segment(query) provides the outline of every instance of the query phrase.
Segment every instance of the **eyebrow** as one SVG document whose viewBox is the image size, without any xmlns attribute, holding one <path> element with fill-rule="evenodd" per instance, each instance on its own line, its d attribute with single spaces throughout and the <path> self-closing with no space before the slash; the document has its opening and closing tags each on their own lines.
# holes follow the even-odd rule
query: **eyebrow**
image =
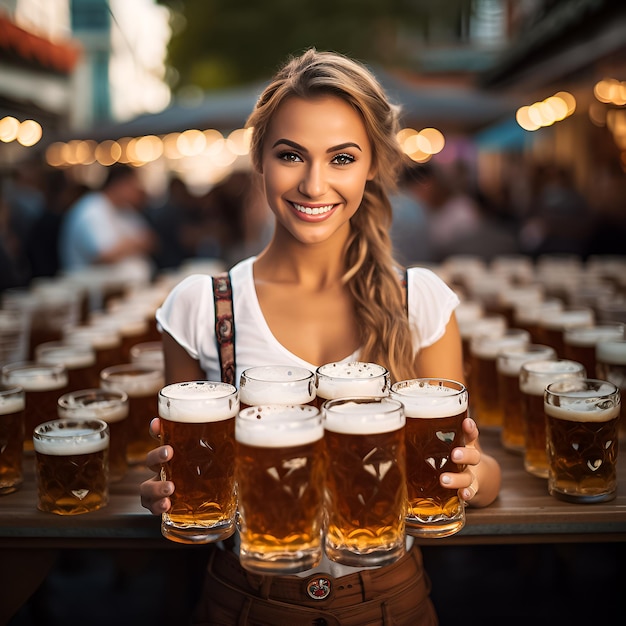
<svg viewBox="0 0 626 626">
<path fill-rule="evenodd" d="M 282 138 L 273 143 L 272 149 L 281 144 L 284 144 L 303 152 L 308 153 L 307 149 L 299 144 L 290 140 Z M 357 144 L 353 142 L 347 142 L 330 148 L 326 150 L 327 153 L 331 153 L 351 147 L 355 148 L 362 152 L 361 147 Z"/>
</svg>

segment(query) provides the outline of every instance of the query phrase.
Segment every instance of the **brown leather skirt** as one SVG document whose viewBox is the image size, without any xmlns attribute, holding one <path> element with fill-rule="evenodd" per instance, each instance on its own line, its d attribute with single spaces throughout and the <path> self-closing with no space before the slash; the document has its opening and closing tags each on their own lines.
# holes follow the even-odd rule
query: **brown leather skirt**
<svg viewBox="0 0 626 626">
<path fill-rule="evenodd" d="M 194 626 L 434 626 L 438 623 L 429 595 L 430 583 L 423 569 L 421 552 L 418 546 L 414 547 L 394 564 L 376 569 L 370 569 L 337 578 L 318 572 L 309 577 L 287 576 L 261 576 L 248 573 L 243 569 L 234 553 L 216 548 L 210 558 L 202 597 L 193 619 Z"/>
</svg>

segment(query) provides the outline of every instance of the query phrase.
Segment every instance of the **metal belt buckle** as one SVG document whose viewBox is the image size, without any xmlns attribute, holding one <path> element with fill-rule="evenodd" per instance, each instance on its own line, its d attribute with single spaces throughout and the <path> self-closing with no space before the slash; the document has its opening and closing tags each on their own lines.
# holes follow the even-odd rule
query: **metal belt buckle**
<svg viewBox="0 0 626 626">
<path fill-rule="evenodd" d="M 308 579 L 305 586 L 307 595 L 314 600 L 325 600 L 331 595 L 332 589 L 332 583 L 331 578 L 325 575 L 320 575 L 318 574 Z"/>
</svg>

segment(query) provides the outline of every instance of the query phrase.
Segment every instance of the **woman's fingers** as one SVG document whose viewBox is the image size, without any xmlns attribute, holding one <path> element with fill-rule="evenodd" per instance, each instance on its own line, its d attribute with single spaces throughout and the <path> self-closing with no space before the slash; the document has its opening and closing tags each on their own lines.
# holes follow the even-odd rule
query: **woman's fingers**
<svg viewBox="0 0 626 626">
<path fill-rule="evenodd" d="M 146 464 L 151 471 L 156 472 L 160 472 L 161 464 L 172 459 L 173 453 L 172 447 L 168 445 L 160 446 L 150 451 L 146 456 Z"/>
<path fill-rule="evenodd" d="M 174 484 L 170 481 L 161 481 L 158 477 L 154 477 L 140 484 L 140 489 L 141 503 L 143 507 L 149 510 L 155 515 L 159 515 L 169 510 L 171 503 L 169 497 L 174 491 Z"/>
</svg>

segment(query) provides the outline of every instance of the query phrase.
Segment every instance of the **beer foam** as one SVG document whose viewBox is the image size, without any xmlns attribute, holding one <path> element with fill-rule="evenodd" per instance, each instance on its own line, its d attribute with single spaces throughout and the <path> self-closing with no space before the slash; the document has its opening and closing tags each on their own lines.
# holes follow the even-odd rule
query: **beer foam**
<svg viewBox="0 0 626 626">
<path fill-rule="evenodd" d="M 84 419 L 100 419 L 108 423 L 114 423 L 120 421 L 128 416 L 129 409 L 127 401 L 122 403 L 115 401 L 102 400 L 87 403 L 81 402 L 68 402 L 62 406 L 58 405 L 58 411 L 59 417 L 65 418 Z"/>
<path fill-rule="evenodd" d="M 502 336 L 484 336 L 480 335 L 473 338 L 472 337 L 470 351 L 477 357 L 491 360 L 495 360 L 499 352 L 504 349 L 508 349 L 517 346 L 522 346 L 529 342 L 530 336 L 526 331 L 514 334 L 507 334 L 506 330 Z"/>
<path fill-rule="evenodd" d="M 66 371 L 57 369 L 52 371 L 44 365 L 40 367 L 18 368 L 10 371 L 6 376 L 6 380 L 12 384 L 17 384 L 26 391 L 43 391 L 60 389 L 66 386 L 68 381 Z"/>
<path fill-rule="evenodd" d="M 33 443 L 35 451 L 42 454 L 57 456 L 63 456 L 89 454 L 105 450 L 109 444 L 109 433 L 97 433 L 86 426 L 79 426 L 67 428 L 60 426 L 58 422 L 49 422 L 41 426 L 47 426 L 45 434 L 33 436 Z"/>
<path fill-rule="evenodd" d="M 563 406 L 555 406 L 551 404 L 544 404 L 544 408 L 546 415 L 563 420 L 577 422 L 604 422 L 609 421 L 618 417 L 620 413 L 620 405 L 618 404 L 609 408 L 597 408 L 606 401 L 598 400 L 596 393 L 593 400 L 589 397 L 586 401 L 582 396 L 579 401 Z"/>
<path fill-rule="evenodd" d="M 616 365 L 626 365 L 626 340 L 624 341 L 605 341 L 599 342 L 596 346 L 596 358 L 598 362 Z"/>
<path fill-rule="evenodd" d="M 594 315 L 591 309 L 566 309 L 559 311 L 551 311 L 541 314 L 538 321 L 539 325 L 545 328 L 555 330 L 563 330 L 574 327 L 589 326 L 593 324 L 594 320 Z"/>
<path fill-rule="evenodd" d="M 304 368 L 284 366 L 261 366 L 245 371 L 242 377 L 240 388 L 240 398 L 242 402 L 250 406 L 276 403 L 288 405 L 295 404 L 304 404 L 313 400 L 315 396 L 315 390 L 313 384 L 307 384 L 309 380 L 313 383 L 314 379 L 312 372 Z"/>
<path fill-rule="evenodd" d="M 504 351 L 500 353 L 497 358 L 497 371 L 507 376 L 518 376 L 523 364 L 534 361 L 556 359 L 556 353 L 551 347 L 538 344 L 533 344 L 527 347 L 522 346 Z"/>
<path fill-rule="evenodd" d="M 404 410 L 395 401 L 385 398 L 378 401 L 369 401 L 365 398 L 354 398 L 352 399 L 344 399 L 336 403 L 332 402 L 330 406 L 325 403 L 322 408 L 324 417 L 324 429 L 336 433 L 360 435 L 392 432 L 403 427 L 405 423 Z"/>
<path fill-rule="evenodd" d="M 0 394 L 0 415 L 5 415 L 18 412 L 23 410 L 25 406 L 25 399 L 23 395 L 19 396 L 4 397 Z"/>
<path fill-rule="evenodd" d="M 380 397 L 387 393 L 388 372 L 383 366 L 374 363 L 354 362 L 339 362 L 324 365 L 317 369 L 316 385 L 318 396 L 325 399 L 336 399 L 349 396 L 358 396 L 363 397 L 367 396 Z"/>
<path fill-rule="evenodd" d="M 437 418 L 457 415 L 468 410 L 468 394 L 452 388 L 439 385 L 415 383 L 409 381 L 405 384 L 400 384 L 398 389 L 392 390 L 392 397 L 402 402 L 406 416 L 413 418 Z"/>
<path fill-rule="evenodd" d="M 237 441 L 250 446 L 272 448 L 289 447 L 309 444 L 319 440 L 323 437 L 324 429 L 320 413 L 315 407 L 308 405 L 267 405 L 245 409 L 241 411 L 235 422 L 235 436 Z"/>
<path fill-rule="evenodd" d="M 552 361 L 546 360 L 529 362 L 522 365 L 522 370 L 520 374 L 520 390 L 529 395 L 543 395 L 547 385 L 557 381 L 578 378 L 582 378 L 585 374 L 584 368 L 579 362 L 562 359 Z"/>
<path fill-rule="evenodd" d="M 163 371 L 157 368 L 153 369 L 148 367 L 143 370 L 140 365 L 135 369 L 129 368 L 118 372 L 103 376 L 101 379 L 101 386 L 105 389 L 113 389 L 125 391 L 129 397 L 142 397 L 159 391 L 163 385 Z"/>
<path fill-rule="evenodd" d="M 586 347 L 590 347 L 594 346 L 601 341 L 612 340 L 612 339 L 619 340 L 624 338 L 624 330 L 618 326 L 600 326 L 596 327 L 585 327 L 567 330 L 564 337 L 565 343 L 572 346 Z"/>
<path fill-rule="evenodd" d="M 64 334 L 64 338 L 68 343 L 75 344 L 82 344 L 86 343 L 97 350 L 115 347 L 121 345 L 121 338 L 118 332 L 114 328 L 81 326 L 71 328 Z"/>
<path fill-rule="evenodd" d="M 75 369 L 83 367 L 87 367 L 95 363 L 95 353 L 92 351 L 76 351 L 70 346 L 65 346 L 43 351 L 37 358 L 39 362 L 49 364 L 60 364 L 69 369 Z"/>
<path fill-rule="evenodd" d="M 158 400 L 159 417 L 171 421 L 189 423 L 204 423 L 221 421 L 236 417 L 239 408 L 239 400 L 237 395 L 233 393 L 236 389 L 231 385 L 224 383 L 205 381 L 191 381 L 168 385 L 160 390 Z"/>
</svg>

